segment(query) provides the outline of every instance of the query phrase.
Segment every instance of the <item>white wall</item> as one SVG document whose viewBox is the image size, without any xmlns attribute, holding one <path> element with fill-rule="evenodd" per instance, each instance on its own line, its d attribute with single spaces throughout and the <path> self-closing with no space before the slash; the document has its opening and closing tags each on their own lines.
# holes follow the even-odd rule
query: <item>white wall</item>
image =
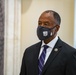
<svg viewBox="0 0 76 75">
<path fill-rule="evenodd" d="M 61 38 L 61 39 L 65 41 L 71 45 L 73 46 L 74 44 L 72 43 L 74 43 L 73 39 L 74 33 L 73 34 L 74 30 L 74 0 L 22 0 L 22 9 L 21 14 L 22 12 L 21 23 L 21 51 L 22 53 L 20 54 L 23 54 L 24 51 L 26 47 L 27 47 L 37 42 L 38 41 L 39 41 L 36 35 L 36 29 L 38 24 L 37 23 L 38 18 L 42 12 L 49 9 L 57 11 L 61 16 L 62 20 L 61 26 L 60 30 L 58 34 Z"/>
</svg>

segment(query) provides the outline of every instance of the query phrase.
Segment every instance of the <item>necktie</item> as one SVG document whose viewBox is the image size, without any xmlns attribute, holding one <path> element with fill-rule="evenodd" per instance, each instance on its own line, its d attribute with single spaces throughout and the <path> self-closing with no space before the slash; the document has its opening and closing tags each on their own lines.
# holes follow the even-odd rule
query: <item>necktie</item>
<svg viewBox="0 0 76 75">
<path fill-rule="evenodd" d="M 44 45 L 44 48 L 40 56 L 38 66 L 39 71 L 39 75 L 41 75 L 44 64 L 46 53 L 46 49 L 49 47 L 46 45 Z"/>
</svg>

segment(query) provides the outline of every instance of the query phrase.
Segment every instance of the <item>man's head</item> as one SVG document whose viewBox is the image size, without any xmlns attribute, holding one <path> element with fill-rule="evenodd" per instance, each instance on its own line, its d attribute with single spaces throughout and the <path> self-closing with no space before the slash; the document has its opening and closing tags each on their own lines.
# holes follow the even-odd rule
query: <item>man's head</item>
<svg viewBox="0 0 76 75">
<path fill-rule="evenodd" d="M 46 43 L 50 42 L 51 40 L 55 38 L 55 36 L 57 35 L 57 33 L 60 27 L 61 19 L 58 13 L 54 11 L 50 10 L 45 11 L 40 16 L 38 21 L 38 26 L 40 26 L 40 27 L 48 28 L 51 29 L 50 32 L 52 33 L 49 35 L 51 37 L 44 39 L 44 41 Z M 51 36 L 50 35 L 51 35 Z"/>
<path fill-rule="evenodd" d="M 40 16 L 40 17 L 46 14 L 47 18 L 48 16 L 52 19 L 49 20 L 53 19 L 55 22 L 56 23 L 58 24 L 56 25 L 60 25 L 61 21 L 61 19 L 60 15 L 56 12 L 52 10 L 47 10 L 43 12 Z M 40 18 L 39 17 L 39 19 L 40 19 Z"/>
</svg>

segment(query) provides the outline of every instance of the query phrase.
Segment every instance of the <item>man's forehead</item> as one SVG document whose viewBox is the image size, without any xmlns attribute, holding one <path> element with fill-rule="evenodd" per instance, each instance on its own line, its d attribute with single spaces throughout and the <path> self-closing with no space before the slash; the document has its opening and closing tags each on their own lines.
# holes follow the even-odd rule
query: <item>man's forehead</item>
<svg viewBox="0 0 76 75">
<path fill-rule="evenodd" d="M 53 12 L 50 13 L 50 12 L 47 13 L 45 12 L 41 14 L 39 18 L 39 20 L 44 19 L 42 20 L 46 19 L 47 21 L 47 19 L 51 20 L 55 20 L 53 14 Z"/>
</svg>

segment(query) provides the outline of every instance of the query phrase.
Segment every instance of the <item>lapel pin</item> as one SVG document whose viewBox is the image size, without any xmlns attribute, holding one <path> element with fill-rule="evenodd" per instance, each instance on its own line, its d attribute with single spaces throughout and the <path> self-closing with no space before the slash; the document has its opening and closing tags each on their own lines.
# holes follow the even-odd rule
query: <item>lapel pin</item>
<svg viewBox="0 0 76 75">
<path fill-rule="evenodd" d="M 55 47 L 54 51 L 58 51 L 57 47 L 56 49 Z"/>
</svg>

